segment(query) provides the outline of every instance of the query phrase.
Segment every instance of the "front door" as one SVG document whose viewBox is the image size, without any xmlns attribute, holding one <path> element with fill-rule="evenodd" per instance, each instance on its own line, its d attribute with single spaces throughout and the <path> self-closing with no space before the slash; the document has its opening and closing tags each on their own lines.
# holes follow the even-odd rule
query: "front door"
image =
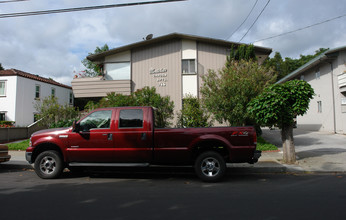
<svg viewBox="0 0 346 220">
<path fill-rule="evenodd" d="M 79 132 L 71 132 L 69 135 L 69 147 L 67 150 L 68 157 L 70 162 L 112 162 L 114 159 L 114 135 L 115 123 L 111 120 L 112 118 L 113 111 L 109 109 L 105 110 L 101 110 L 95 111 L 90 114 L 84 118 L 79 122 Z"/>
</svg>

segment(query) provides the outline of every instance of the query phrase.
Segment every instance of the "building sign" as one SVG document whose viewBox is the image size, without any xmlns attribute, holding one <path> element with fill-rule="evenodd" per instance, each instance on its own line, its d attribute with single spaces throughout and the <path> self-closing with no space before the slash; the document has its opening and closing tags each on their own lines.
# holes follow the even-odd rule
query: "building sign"
<svg viewBox="0 0 346 220">
<path fill-rule="evenodd" d="M 149 71 L 150 75 L 154 75 L 153 76 L 158 84 L 159 87 L 166 87 L 167 85 L 167 78 L 168 74 L 167 73 L 167 69 L 165 68 L 158 69 L 152 68 Z"/>
</svg>

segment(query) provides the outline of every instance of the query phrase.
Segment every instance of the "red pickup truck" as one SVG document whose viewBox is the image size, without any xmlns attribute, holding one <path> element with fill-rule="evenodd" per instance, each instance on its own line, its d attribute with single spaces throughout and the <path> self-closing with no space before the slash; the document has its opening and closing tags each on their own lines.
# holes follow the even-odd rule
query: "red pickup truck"
<svg viewBox="0 0 346 220">
<path fill-rule="evenodd" d="M 26 160 L 30 163 L 34 163 L 35 171 L 39 177 L 46 179 L 57 178 L 67 166 L 69 169 L 94 166 L 139 166 L 162 165 L 194 165 L 196 173 L 202 180 L 212 182 L 220 180 L 225 174 L 227 162 L 234 163 L 256 163 L 262 152 L 256 150 L 256 133 L 254 127 L 220 127 L 198 128 L 175 128 L 171 129 L 165 128 L 159 129 L 154 127 L 154 110 L 150 107 L 117 107 L 97 109 L 93 111 L 69 128 L 52 129 L 39 131 L 33 134 L 30 139 L 30 145 L 26 151 Z"/>
</svg>

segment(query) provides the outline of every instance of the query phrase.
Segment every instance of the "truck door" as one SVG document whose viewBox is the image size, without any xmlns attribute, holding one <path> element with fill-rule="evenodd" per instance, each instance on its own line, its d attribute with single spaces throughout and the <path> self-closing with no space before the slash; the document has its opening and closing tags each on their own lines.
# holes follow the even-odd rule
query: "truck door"
<svg viewBox="0 0 346 220">
<path fill-rule="evenodd" d="M 153 154 L 153 124 L 147 119 L 152 119 L 151 112 L 149 108 L 126 108 L 124 109 L 120 109 L 117 113 L 115 127 L 116 125 L 116 132 L 114 136 L 115 156 L 114 154 L 115 161 L 120 162 L 138 163 L 151 162 Z"/>
<path fill-rule="evenodd" d="M 115 111 L 108 109 L 106 110 L 101 110 L 93 112 L 87 116 L 79 122 L 79 131 L 69 133 L 69 147 L 67 150 L 68 157 L 71 162 L 109 162 L 113 161 L 113 153 L 114 147 L 113 142 L 115 123 L 111 120 L 113 113 L 115 117 Z"/>
</svg>

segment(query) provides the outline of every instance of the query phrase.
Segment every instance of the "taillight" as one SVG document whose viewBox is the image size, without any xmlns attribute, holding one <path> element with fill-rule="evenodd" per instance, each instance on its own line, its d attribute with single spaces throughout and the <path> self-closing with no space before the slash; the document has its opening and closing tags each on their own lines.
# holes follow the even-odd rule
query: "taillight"
<svg viewBox="0 0 346 220">
<path fill-rule="evenodd" d="M 253 139 L 254 145 L 257 145 L 257 135 L 255 131 L 253 133 Z"/>
</svg>

